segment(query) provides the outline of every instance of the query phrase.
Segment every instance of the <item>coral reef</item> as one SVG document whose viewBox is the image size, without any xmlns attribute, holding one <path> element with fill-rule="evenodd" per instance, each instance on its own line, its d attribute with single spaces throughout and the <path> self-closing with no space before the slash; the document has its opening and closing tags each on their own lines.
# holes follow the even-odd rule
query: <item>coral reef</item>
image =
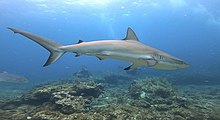
<svg viewBox="0 0 220 120">
<path fill-rule="evenodd" d="M 20 99 L 8 102 L 7 103 L 7 104 L 1 106 L 2 109 L 5 110 L 11 109 L 24 105 L 24 104 L 38 106 L 43 104 L 46 105 L 52 106 L 51 108 L 59 110 L 61 113 L 66 114 L 70 114 L 74 112 L 82 112 L 86 111 L 86 110 L 93 98 L 97 98 L 104 90 L 102 85 L 100 84 L 96 84 L 93 82 L 77 82 L 79 83 L 71 84 L 64 84 L 53 86 L 48 85 L 35 89 L 32 90 L 20 97 Z"/>
<path fill-rule="evenodd" d="M 219 94 L 218 89 L 210 89 L 210 91 L 202 95 L 197 92 L 189 92 L 193 88 L 185 89 L 178 89 L 172 85 L 170 81 L 163 78 L 154 77 L 152 78 L 147 78 L 139 80 L 135 80 L 130 84 L 121 84 L 121 86 L 110 86 L 101 84 L 96 81 L 76 81 L 69 83 L 51 84 L 40 86 L 34 88 L 15 100 L 0 103 L 0 119 L 3 120 L 22 120 L 26 119 L 41 120 L 59 120 L 63 119 L 70 120 L 92 120 L 90 119 L 101 120 L 105 119 L 112 120 L 120 120 L 124 119 L 131 120 L 137 119 L 138 120 L 144 119 L 151 120 L 157 120 L 161 119 L 172 120 L 220 120 L 219 113 L 220 107 L 216 107 L 214 103 L 218 104 L 220 95 Z M 209 95 L 208 94 L 215 95 L 215 99 Z M 201 96 L 194 95 L 198 93 Z"/>
<path fill-rule="evenodd" d="M 128 83 L 132 80 L 132 77 L 125 76 L 123 75 L 110 74 L 105 76 L 104 77 L 104 82 L 107 83 L 115 85 L 118 85 Z"/>
</svg>

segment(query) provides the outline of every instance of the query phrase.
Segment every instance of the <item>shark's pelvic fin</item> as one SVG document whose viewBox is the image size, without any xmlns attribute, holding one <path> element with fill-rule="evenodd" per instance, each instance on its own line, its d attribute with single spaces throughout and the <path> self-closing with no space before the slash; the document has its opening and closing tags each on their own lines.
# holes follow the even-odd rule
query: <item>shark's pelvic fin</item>
<svg viewBox="0 0 220 120">
<path fill-rule="evenodd" d="M 124 69 L 124 70 L 128 70 L 135 69 L 143 65 L 137 63 L 133 63 L 133 64 L 125 68 Z"/>
<path fill-rule="evenodd" d="M 125 38 L 123 39 L 126 40 L 130 40 L 139 41 L 139 40 L 136 35 L 134 31 L 129 27 L 127 30 L 127 33 Z"/>
<path fill-rule="evenodd" d="M 43 65 L 44 67 L 49 65 L 53 63 L 59 59 L 59 58 L 66 52 L 62 50 L 59 48 L 63 46 L 50 40 L 39 36 L 35 35 L 34 34 L 23 31 L 13 28 L 7 28 L 13 31 L 14 33 L 18 33 L 28 38 L 37 43 L 46 49 L 50 52 L 50 55 L 48 59 L 44 65 Z"/>
</svg>

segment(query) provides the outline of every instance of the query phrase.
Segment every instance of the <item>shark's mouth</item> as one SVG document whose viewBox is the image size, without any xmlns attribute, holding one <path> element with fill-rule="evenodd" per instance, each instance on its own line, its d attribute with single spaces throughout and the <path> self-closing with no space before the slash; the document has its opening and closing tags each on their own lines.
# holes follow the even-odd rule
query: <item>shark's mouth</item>
<svg viewBox="0 0 220 120">
<path fill-rule="evenodd" d="M 158 61 L 156 65 L 152 66 L 148 66 L 156 69 L 167 70 L 175 70 L 179 68 L 186 68 L 190 65 L 184 64 L 184 62 L 180 61 L 175 61 L 177 60 L 171 61 L 167 60 L 169 61 L 161 60 L 159 61 Z"/>
<path fill-rule="evenodd" d="M 147 66 L 153 68 L 164 70 L 174 70 L 180 68 L 186 68 L 184 67 L 188 65 L 187 64 L 181 60 L 177 59 L 169 58 L 161 55 L 153 54 L 149 56 L 147 56 L 148 58 L 143 59 L 147 62 Z"/>
</svg>

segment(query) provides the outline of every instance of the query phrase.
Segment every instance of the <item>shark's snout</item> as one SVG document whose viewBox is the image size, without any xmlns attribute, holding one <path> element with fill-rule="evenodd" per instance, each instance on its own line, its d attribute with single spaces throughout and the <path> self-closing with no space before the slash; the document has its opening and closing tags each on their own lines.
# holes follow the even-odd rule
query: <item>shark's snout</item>
<svg viewBox="0 0 220 120">
<path fill-rule="evenodd" d="M 154 68 L 164 70 L 172 70 L 184 68 L 188 68 L 189 66 L 189 64 L 180 59 L 174 57 L 169 55 L 168 57 L 168 55 L 164 55 L 156 54 L 155 56 L 155 53 L 152 57 L 157 61 L 157 64 L 154 66 L 151 67 Z"/>
<path fill-rule="evenodd" d="M 183 68 L 188 68 L 190 65 L 182 60 L 178 59 L 171 59 L 171 61 L 169 61 L 170 65 L 174 67 L 176 67 L 176 69 Z"/>
<path fill-rule="evenodd" d="M 180 65 L 179 63 L 179 68 L 187 68 L 191 66 L 187 63 L 181 60 Z"/>
</svg>

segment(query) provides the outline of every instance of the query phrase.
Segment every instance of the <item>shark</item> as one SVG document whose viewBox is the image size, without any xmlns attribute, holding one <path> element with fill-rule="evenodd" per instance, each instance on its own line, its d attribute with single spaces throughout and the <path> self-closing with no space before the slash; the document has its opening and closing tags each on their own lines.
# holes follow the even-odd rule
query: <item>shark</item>
<svg viewBox="0 0 220 120">
<path fill-rule="evenodd" d="M 15 33 L 18 33 L 24 36 L 37 43 L 46 49 L 50 52 L 50 55 L 45 64 L 43 65 L 44 67 L 52 64 L 58 60 L 64 53 L 69 52 L 75 53 L 75 57 L 77 57 L 81 55 L 96 56 L 99 60 L 103 60 L 107 58 L 117 59 L 118 60 L 127 61 L 133 63 L 129 66 L 124 68 L 124 70 L 128 70 L 135 69 L 142 66 L 146 66 L 151 68 L 163 70 L 175 70 L 181 68 L 185 68 L 189 67 L 189 64 L 188 64 L 182 60 L 171 55 L 167 53 L 152 47 L 144 44 L 140 42 L 137 36 L 133 30 L 129 27 L 128 27 L 126 36 L 124 39 L 114 40 L 96 40 L 88 42 L 82 41 L 84 40 L 79 40 L 78 43 L 69 45 L 62 45 L 51 40 L 19 29 L 7 27 L 9 29 Z"/>
<path fill-rule="evenodd" d="M 0 72 L 0 82 L 4 82 L 15 83 L 27 83 L 28 81 L 28 79 L 26 77 L 14 74 L 10 73 L 3 71 L 5 72 Z"/>
</svg>

